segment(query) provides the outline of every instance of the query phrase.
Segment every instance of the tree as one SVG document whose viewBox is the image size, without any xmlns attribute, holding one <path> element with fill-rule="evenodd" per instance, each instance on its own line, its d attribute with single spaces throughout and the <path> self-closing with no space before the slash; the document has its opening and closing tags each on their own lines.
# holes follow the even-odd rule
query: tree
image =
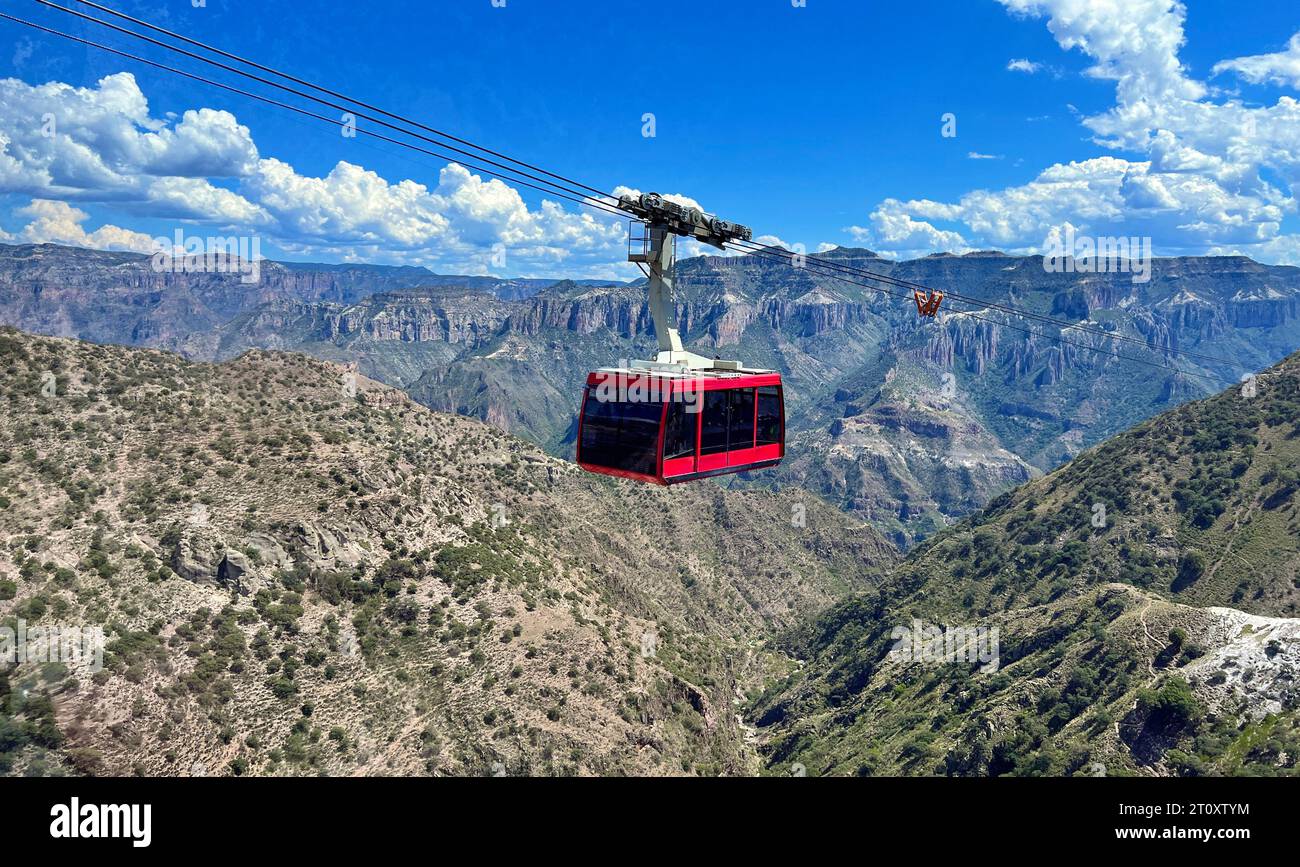
<svg viewBox="0 0 1300 867">
<path fill-rule="evenodd" d="M 1204 712 L 1187 682 L 1183 678 L 1176 677 L 1170 679 L 1157 689 L 1144 689 L 1138 693 L 1138 707 L 1149 712 L 1149 723 L 1155 728 L 1170 731 L 1182 731 L 1201 719 Z"/>
<path fill-rule="evenodd" d="M 1193 550 L 1184 553 L 1180 560 L 1177 575 L 1171 587 L 1173 592 L 1180 592 L 1188 587 L 1196 581 L 1203 575 L 1206 563 L 1204 555 L 1198 551 Z"/>
</svg>

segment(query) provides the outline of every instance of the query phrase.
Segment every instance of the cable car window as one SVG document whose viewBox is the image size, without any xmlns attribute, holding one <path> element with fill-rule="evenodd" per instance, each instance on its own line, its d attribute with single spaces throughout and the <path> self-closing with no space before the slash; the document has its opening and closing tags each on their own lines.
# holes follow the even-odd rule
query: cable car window
<svg viewBox="0 0 1300 867">
<path fill-rule="evenodd" d="M 781 389 L 776 386 L 763 386 L 758 389 L 758 402 L 757 445 L 781 444 L 782 440 L 782 408 Z"/>
<path fill-rule="evenodd" d="M 713 454 L 728 451 L 728 415 L 729 403 L 728 392 L 723 390 L 715 390 L 704 392 L 702 428 L 700 451 L 702 455 Z"/>
<path fill-rule="evenodd" d="M 695 452 L 697 414 L 687 412 L 685 402 L 674 401 L 669 404 L 666 424 L 664 446 L 664 460 L 688 456 L 693 456 Z"/>
<path fill-rule="evenodd" d="M 755 391 L 751 388 L 730 390 L 730 414 L 728 450 L 746 449 L 754 447 L 755 431 Z"/>
<path fill-rule="evenodd" d="M 584 462 L 608 468 L 653 475 L 657 472 L 657 458 L 659 426 L 664 404 L 656 401 L 600 401 L 589 389 L 583 412 L 581 447 L 581 457 Z"/>
</svg>

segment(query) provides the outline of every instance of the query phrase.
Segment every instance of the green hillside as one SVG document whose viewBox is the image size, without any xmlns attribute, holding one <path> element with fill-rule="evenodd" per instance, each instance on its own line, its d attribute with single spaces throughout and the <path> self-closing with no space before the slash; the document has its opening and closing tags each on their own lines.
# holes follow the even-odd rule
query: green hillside
<svg viewBox="0 0 1300 867">
<path fill-rule="evenodd" d="M 1295 615 L 1300 593 L 1300 354 L 1261 376 L 1254 397 L 1235 388 L 1152 419 L 1086 453 L 1055 472 L 996 498 L 987 508 L 915 549 L 884 588 L 845 602 L 785 640 L 786 649 L 806 660 L 802 672 L 770 687 L 751 707 L 765 735 L 769 770 L 782 774 L 797 762 L 811 774 L 1181 774 L 1294 773 L 1299 747 L 1296 677 L 1300 657 Z M 894 630 L 915 620 L 945 628 L 997 628 L 1000 648 L 995 671 L 979 671 L 979 662 L 915 662 L 895 652 Z"/>
</svg>

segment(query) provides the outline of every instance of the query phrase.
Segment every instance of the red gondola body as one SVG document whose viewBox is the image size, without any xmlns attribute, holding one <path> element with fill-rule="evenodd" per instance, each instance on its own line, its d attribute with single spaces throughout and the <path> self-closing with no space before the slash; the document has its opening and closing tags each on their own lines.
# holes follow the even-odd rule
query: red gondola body
<svg viewBox="0 0 1300 867">
<path fill-rule="evenodd" d="M 621 368 L 589 373 L 577 431 L 577 462 L 587 471 L 665 485 L 773 466 L 783 458 L 785 425 L 781 374 L 770 371 L 692 371 L 686 374 Z"/>
</svg>

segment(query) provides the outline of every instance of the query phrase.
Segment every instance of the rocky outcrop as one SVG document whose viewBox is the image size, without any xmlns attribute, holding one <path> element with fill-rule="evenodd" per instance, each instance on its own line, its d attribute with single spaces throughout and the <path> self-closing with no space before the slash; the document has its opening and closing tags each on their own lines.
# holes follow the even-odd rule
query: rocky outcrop
<svg viewBox="0 0 1300 867">
<path fill-rule="evenodd" d="M 546 329 L 557 329 L 581 335 L 591 334 L 601 330 L 608 330 L 627 338 L 632 338 L 653 332 L 644 291 L 632 292 L 624 289 L 602 290 L 593 289 L 576 295 L 559 291 L 542 293 L 511 313 L 502 326 L 504 331 L 527 336 L 536 336 Z"/>
<path fill-rule="evenodd" d="M 1209 705 L 1216 710 L 1229 706 L 1243 706 L 1245 715 L 1255 721 L 1300 704 L 1300 619 L 1258 616 L 1227 607 L 1212 607 L 1205 610 L 1213 619 L 1208 629 L 1212 651 L 1187 667 L 1186 674 Z"/>
<path fill-rule="evenodd" d="M 218 551 L 218 542 L 206 533 L 192 530 L 184 533 L 174 545 L 168 557 L 168 566 L 180 577 L 191 582 L 203 584 L 216 584 L 216 568 L 220 558 Z"/>
<path fill-rule="evenodd" d="M 174 573 L 187 581 L 217 587 L 235 592 L 242 596 L 254 594 L 266 584 L 264 576 L 272 570 L 292 567 L 291 559 L 281 546 L 267 534 L 256 534 L 245 539 L 240 547 L 232 547 L 223 540 L 221 534 L 209 526 L 187 528 L 173 546 L 166 560 Z"/>
<path fill-rule="evenodd" d="M 706 730 L 712 730 L 717 725 L 717 720 L 708 696 L 702 689 L 678 676 L 674 676 L 672 680 L 672 688 L 674 692 L 684 698 L 693 710 L 700 715 Z"/>
<path fill-rule="evenodd" d="M 312 566 L 320 568 L 336 568 L 351 567 L 363 561 L 369 553 L 363 546 L 349 538 L 349 531 L 335 527 L 328 527 L 312 522 L 304 521 L 297 524 L 293 529 L 294 538 L 298 551 Z"/>
<path fill-rule="evenodd" d="M 218 584 L 223 587 L 244 596 L 250 595 L 262 586 L 252 574 L 252 564 L 247 556 L 240 552 L 227 550 L 223 555 L 217 567 L 216 579 Z"/>
<path fill-rule="evenodd" d="M 259 564 L 265 568 L 278 569 L 287 569 L 292 567 L 293 563 L 292 558 L 278 540 L 265 533 L 253 533 L 242 540 L 241 548 L 252 553 Z"/>
<path fill-rule="evenodd" d="M 1296 320 L 1300 315 L 1300 296 L 1295 291 L 1283 292 L 1268 286 L 1236 293 L 1226 304 L 1223 317 L 1227 324 L 1234 328 L 1274 328 Z"/>
<path fill-rule="evenodd" d="M 476 293 L 422 292 L 404 292 L 373 296 L 360 304 L 324 313 L 318 335 L 321 340 L 334 341 L 360 335 L 373 341 L 422 342 L 432 341 L 461 345 L 468 349 L 475 349 L 497 333 L 513 308 L 509 305 Z"/>
</svg>

